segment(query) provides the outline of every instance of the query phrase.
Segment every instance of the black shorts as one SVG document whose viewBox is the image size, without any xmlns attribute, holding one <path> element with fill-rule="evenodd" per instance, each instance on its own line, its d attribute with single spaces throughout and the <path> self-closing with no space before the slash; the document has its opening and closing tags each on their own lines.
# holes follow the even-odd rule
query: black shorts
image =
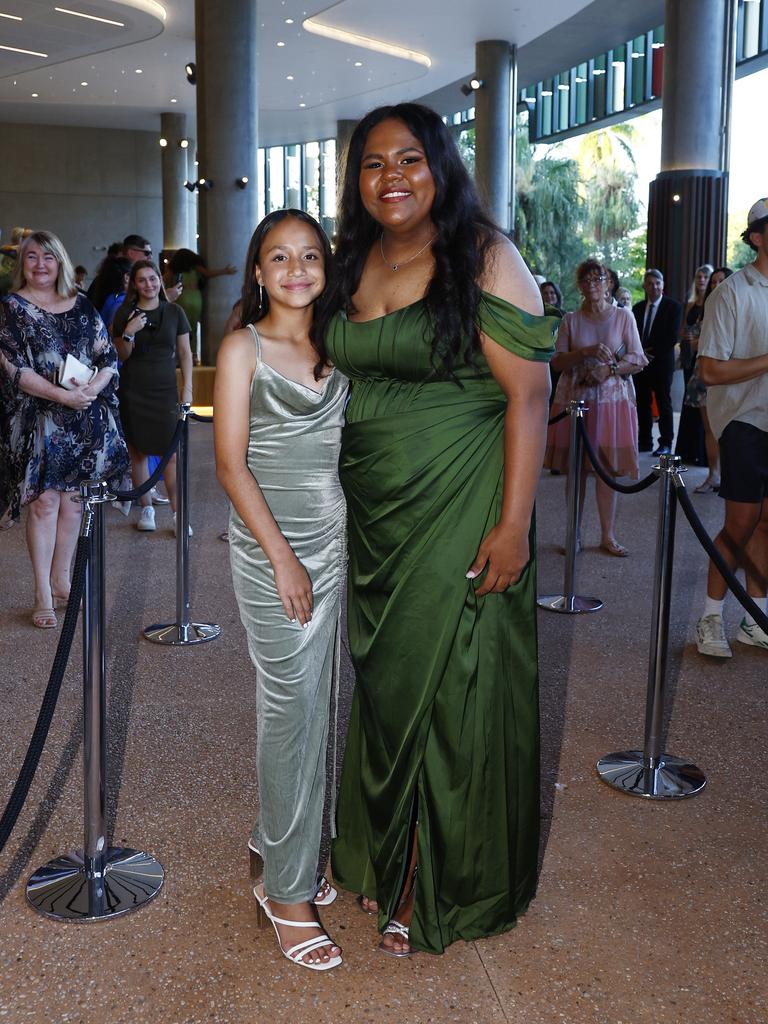
<svg viewBox="0 0 768 1024">
<path fill-rule="evenodd" d="M 726 500 L 744 503 L 760 503 L 768 497 L 768 433 L 753 425 L 735 420 L 727 425 L 719 440 L 721 471 L 720 497 Z"/>
</svg>

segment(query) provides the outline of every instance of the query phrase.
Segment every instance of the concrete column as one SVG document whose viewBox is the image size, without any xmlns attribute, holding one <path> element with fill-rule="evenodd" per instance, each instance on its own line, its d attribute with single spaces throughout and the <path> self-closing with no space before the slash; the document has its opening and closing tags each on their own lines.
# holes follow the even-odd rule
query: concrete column
<svg viewBox="0 0 768 1024">
<path fill-rule="evenodd" d="M 169 113 L 161 113 L 161 135 L 168 143 L 162 150 L 161 159 L 163 206 L 163 249 L 175 249 L 186 247 L 188 243 L 187 190 L 183 187 L 187 176 L 187 151 L 180 147 L 180 142 L 186 138 L 186 114 Z"/>
<path fill-rule="evenodd" d="M 257 99 L 257 4 L 252 0 L 196 0 L 196 36 L 198 177 L 214 183 L 211 190 L 199 190 L 199 233 L 198 250 L 211 268 L 233 263 L 242 271 L 250 237 L 256 225 L 257 205 L 258 104 Z M 203 322 L 202 354 L 205 365 L 214 363 L 225 322 L 243 284 L 239 274 L 211 279 L 205 291 Z M 244 175 L 250 179 L 245 189 L 237 188 L 235 182 Z"/>
<path fill-rule="evenodd" d="M 516 103 L 512 91 L 515 63 L 515 50 L 508 41 L 492 40 L 477 42 L 476 47 L 475 75 L 483 84 L 474 94 L 475 110 L 475 173 L 477 185 L 486 203 L 489 214 L 503 230 L 508 231 L 513 223 L 511 200 L 513 193 L 513 113 Z"/>
<path fill-rule="evenodd" d="M 666 293 L 683 302 L 695 268 L 706 262 L 718 265 L 725 262 L 726 251 L 730 105 L 735 66 L 735 0 L 666 0 L 661 159 L 661 171 L 650 187 L 647 263 L 664 272 Z"/>
<path fill-rule="evenodd" d="M 340 201 L 343 182 L 346 166 L 346 160 L 349 143 L 353 132 L 358 122 L 353 119 L 337 119 L 336 144 L 337 184 L 337 192 L 338 200 Z"/>
</svg>

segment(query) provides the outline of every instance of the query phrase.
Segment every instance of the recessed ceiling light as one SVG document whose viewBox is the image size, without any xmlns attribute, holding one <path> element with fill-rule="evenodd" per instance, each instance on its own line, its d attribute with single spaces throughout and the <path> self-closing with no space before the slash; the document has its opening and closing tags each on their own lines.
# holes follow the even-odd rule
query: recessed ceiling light
<svg viewBox="0 0 768 1024">
<path fill-rule="evenodd" d="M 0 50 L 19 53 L 47 58 L 49 54 L 36 51 L 32 51 L 15 47 L 0 45 Z"/>
<path fill-rule="evenodd" d="M 304 108 L 306 107 L 306 103 L 302 102 L 300 102 L 299 105 L 300 108 Z"/>
<path fill-rule="evenodd" d="M 134 70 L 136 74 L 141 74 L 143 73 L 143 69 L 138 68 Z"/>
<path fill-rule="evenodd" d="M 172 103 L 177 103 L 177 99 L 175 98 L 171 98 L 170 101 Z"/>
<path fill-rule="evenodd" d="M 87 81 L 83 81 L 79 84 L 83 87 L 87 87 L 88 86 L 88 82 Z"/>
<path fill-rule="evenodd" d="M 294 80 L 294 76 L 292 75 L 287 75 L 285 80 L 292 81 Z"/>
<path fill-rule="evenodd" d="M 61 13 L 115 26 L 118 27 L 125 27 L 125 23 L 81 12 L 59 7 L 54 7 L 55 11 Z"/>
<path fill-rule="evenodd" d="M 32 98 L 38 98 L 40 94 L 36 93 L 36 92 L 31 94 Z"/>
<path fill-rule="evenodd" d="M 294 19 L 290 18 L 286 18 L 284 23 L 289 25 L 294 23 Z"/>
<path fill-rule="evenodd" d="M 168 143 L 167 139 L 163 137 L 160 137 L 159 142 L 160 147 L 164 148 L 167 147 Z"/>
<path fill-rule="evenodd" d="M 0 13 L 0 18 L 5 18 L 9 20 L 13 20 L 21 22 L 23 18 L 19 16 L 10 14 Z"/>
<path fill-rule="evenodd" d="M 283 41 L 279 41 L 276 43 L 277 47 L 283 47 L 285 46 L 285 42 Z"/>
<path fill-rule="evenodd" d="M 355 67 L 361 67 L 363 66 L 363 62 L 359 61 L 355 61 L 354 64 Z"/>
</svg>

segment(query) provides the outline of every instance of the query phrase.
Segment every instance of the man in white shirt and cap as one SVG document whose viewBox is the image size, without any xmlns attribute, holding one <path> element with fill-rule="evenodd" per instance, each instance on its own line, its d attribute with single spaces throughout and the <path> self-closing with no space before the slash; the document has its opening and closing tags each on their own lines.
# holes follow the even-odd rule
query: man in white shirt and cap
<svg viewBox="0 0 768 1024">
<path fill-rule="evenodd" d="M 698 372 L 707 389 L 707 412 L 713 432 L 719 440 L 721 467 L 720 496 L 725 499 L 725 523 L 714 542 L 730 569 L 744 568 L 749 595 L 765 615 L 768 589 L 768 197 L 755 202 L 748 215 L 748 227 L 741 237 L 755 251 L 756 259 L 719 285 L 707 300 L 699 345 Z M 697 648 L 700 653 L 716 657 L 730 657 L 732 652 L 725 635 L 722 612 L 728 585 L 710 561 L 705 608 L 697 624 Z M 749 613 L 741 620 L 736 640 L 768 651 L 768 635 Z"/>
</svg>

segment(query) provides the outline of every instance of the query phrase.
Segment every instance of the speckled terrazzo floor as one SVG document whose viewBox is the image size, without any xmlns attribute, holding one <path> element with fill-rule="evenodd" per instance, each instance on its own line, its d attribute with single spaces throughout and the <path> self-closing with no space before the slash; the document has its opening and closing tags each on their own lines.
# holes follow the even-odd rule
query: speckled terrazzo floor
<svg viewBox="0 0 768 1024">
<path fill-rule="evenodd" d="M 149 849 L 165 865 L 168 879 L 158 899 L 137 913 L 98 925 L 68 925 L 41 918 L 25 904 L 24 881 L 32 869 L 82 842 L 79 635 L 50 737 L 28 804 L 0 862 L 0 1020 L 17 1024 L 225 1024 L 264 1021 L 422 1024 L 455 1020 L 464 1024 L 757 1024 L 766 1020 L 768 939 L 765 904 L 766 820 L 762 770 L 766 762 L 768 655 L 737 644 L 731 663 L 698 657 L 691 640 L 704 586 L 705 561 L 684 519 L 679 520 L 671 633 L 667 751 L 692 757 L 709 776 L 706 790 L 691 801 L 651 804 L 616 793 L 598 781 L 593 768 L 598 756 L 642 744 L 657 488 L 620 500 L 619 536 L 632 550 L 624 561 L 598 553 L 593 498 L 588 499 L 587 547 L 579 561 L 579 592 L 605 600 L 604 610 L 586 618 L 540 613 L 544 820 L 539 896 L 514 932 L 482 942 L 454 945 L 441 959 L 423 955 L 402 963 L 378 955 L 371 923 L 345 893 L 322 917 L 345 951 L 344 968 L 319 976 L 293 967 L 279 956 L 272 934 L 258 931 L 243 846 L 254 810 L 252 676 L 229 582 L 227 548 L 217 537 L 225 525 L 225 502 L 213 479 L 210 426 L 193 424 L 193 525 L 192 606 L 195 618 L 220 622 L 223 638 L 195 649 L 160 649 L 137 638 L 142 626 L 172 617 L 174 550 L 167 510 L 158 510 L 158 533 L 143 535 L 112 509 L 108 515 L 108 574 L 111 806 L 114 842 Z M 9 793 L 35 720 L 57 637 L 26 624 L 32 596 L 22 529 L 0 533 L 2 657 L 0 661 L 0 804 Z M 562 588 L 563 480 L 545 475 L 539 497 L 540 593 Z M 694 499 L 711 533 L 719 527 L 721 501 L 709 494 Z M 353 681 L 348 662 L 344 666 L 344 709 Z M 741 614 L 732 601 L 727 618 L 733 632 Z M 705 472 L 693 469 L 688 476 L 694 486 Z"/>
</svg>

